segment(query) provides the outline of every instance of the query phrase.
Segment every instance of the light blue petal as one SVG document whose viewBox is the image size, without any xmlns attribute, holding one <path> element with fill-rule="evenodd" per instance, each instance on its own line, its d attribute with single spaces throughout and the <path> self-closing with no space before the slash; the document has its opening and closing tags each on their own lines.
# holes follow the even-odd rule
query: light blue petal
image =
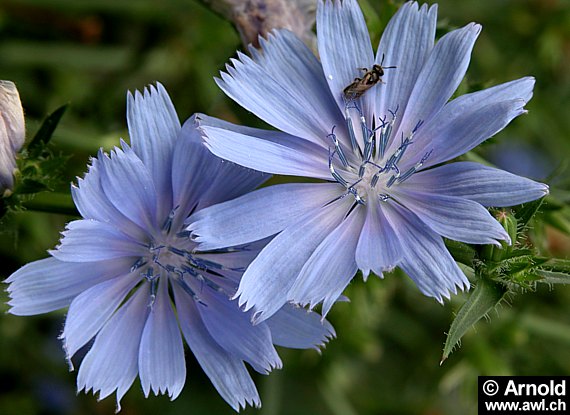
<svg viewBox="0 0 570 415">
<path fill-rule="evenodd" d="M 223 128 L 244 133 L 250 132 L 265 132 L 265 130 L 257 130 L 252 128 L 242 127 L 200 114 L 186 121 L 181 132 L 179 141 L 184 147 L 179 147 L 175 150 L 173 170 L 173 182 L 177 192 L 181 196 L 175 197 L 175 206 L 184 200 L 196 199 L 197 203 L 189 203 L 196 206 L 196 211 L 211 205 L 235 198 L 253 190 L 272 176 L 249 169 L 233 163 L 223 161 L 209 152 L 203 144 L 201 132 L 197 127 L 203 123 L 214 124 Z M 288 136 L 282 132 L 282 136 Z M 193 158 L 190 162 L 189 157 Z"/>
<path fill-rule="evenodd" d="M 272 177 L 271 175 L 250 169 L 231 162 L 222 161 L 219 166 L 218 173 L 210 184 L 209 188 L 201 195 L 197 210 L 203 209 L 212 205 L 236 198 L 252 191 Z"/>
<path fill-rule="evenodd" d="M 207 306 L 197 305 L 199 311 L 205 326 L 212 337 L 221 347 L 231 354 L 251 364 L 254 369 L 260 373 L 267 374 L 273 369 L 282 367 L 282 363 L 272 343 L 270 330 L 265 324 L 253 325 L 250 320 L 251 313 L 245 313 L 238 308 L 237 301 L 230 301 L 224 294 L 205 289 L 199 296 Z"/>
<path fill-rule="evenodd" d="M 400 239 L 401 245 L 405 247 L 404 256 L 399 266 L 415 283 L 424 295 L 436 298 L 440 302 L 444 302 L 442 297 L 450 298 L 450 293 L 457 294 L 457 287 L 464 289 L 469 289 L 469 281 L 457 265 L 446 248 L 441 237 L 427 227 L 412 213 L 395 203 L 388 203 L 383 209 Z"/>
<path fill-rule="evenodd" d="M 92 219 L 111 224 L 124 233 L 136 240 L 141 240 L 146 236 L 146 232 L 119 211 L 115 207 L 108 199 L 105 194 L 101 185 L 101 170 L 100 163 L 98 158 L 93 158 L 88 171 L 83 179 L 79 178 L 77 186 L 72 185 L 71 191 L 74 202 L 82 217 L 86 219 Z M 99 157 L 105 157 L 100 150 Z"/>
<path fill-rule="evenodd" d="M 318 178 L 328 180 L 331 176 L 328 167 L 328 150 L 323 148 L 318 152 L 309 152 L 301 151 L 297 148 L 246 135 L 236 132 L 216 127 L 202 126 L 205 143 L 209 150 L 217 156 L 252 169 L 267 173 Z"/>
<path fill-rule="evenodd" d="M 306 105 L 305 109 L 310 108 L 319 115 L 313 122 L 318 123 L 318 129 L 328 134 L 332 125 L 336 124 L 343 120 L 343 116 L 327 86 L 327 80 L 324 74 L 322 65 L 309 47 L 293 33 L 287 30 L 276 30 L 268 36 L 268 40 L 260 38 L 261 51 L 250 47 L 250 52 L 259 63 L 282 85 L 287 86 L 287 90 L 298 100 Z M 322 140 L 316 143 L 321 144 L 325 136 L 318 136 Z"/>
<path fill-rule="evenodd" d="M 188 344 L 200 365 L 220 395 L 234 410 L 238 411 L 248 405 L 260 407 L 261 403 L 257 390 L 242 360 L 222 349 L 210 335 L 203 323 L 194 301 L 180 287 L 172 286 L 181 329 Z"/>
<path fill-rule="evenodd" d="M 173 204 L 175 211 L 172 225 L 172 229 L 181 229 L 184 221 L 192 211 L 196 209 L 202 196 L 207 192 L 215 179 L 222 164 L 222 160 L 210 153 L 203 144 L 200 133 L 196 127 L 196 117 L 194 116 L 185 122 L 175 146 L 173 158 L 172 172 Z"/>
<path fill-rule="evenodd" d="M 278 311 L 290 298 L 288 294 L 303 267 L 318 246 L 339 224 L 348 211 L 353 202 L 349 196 L 313 211 L 296 223 L 288 226 L 267 245 L 250 265 L 244 274 L 235 297 L 239 297 L 239 305 L 244 307 L 245 311 L 255 308 L 254 322 L 260 322 L 270 317 Z"/>
<path fill-rule="evenodd" d="M 281 144 L 287 147 L 293 148 L 300 152 L 316 155 L 321 154 L 323 148 L 322 145 L 313 143 L 301 137 L 295 136 L 282 131 L 261 129 L 249 127 L 231 123 L 214 117 L 199 113 L 196 117 L 199 127 L 213 127 L 223 129 L 264 140 L 277 144 Z"/>
<path fill-rule="evenodd" d="M 139 351 L 138 362 L 141 385 L 147 398 L 151 389 L 155 395 L 167 393 L 172 401 L 179 395 L 184 385 L 186 376 L 186 369 L 182 339 L 175 314 L 172 308 L 168 288 L 168 280 L 160 277 L 158 290 L 145 326 L 143 332 Z"/>
<path fill-rule="evenodd" d="M 197 119 L 200 126 L 207 127 L 213 127 L 223 129 L 264 140 L 291 148 L 299 152 L 309 154 L 313 157 L 319 157 L 322 153 L 323 149 L 321 145 L 315 144 L 303 138 L 285 133 L 285 132 L 274 130 L 268 130 L 248 127 L 235 124 L 202 114 L 198 114 Z M 329 138 L 327 145 L 329 147 L 332 142 Z"/>
<path fill-rule="evenodd" d="M 343 94 L 343 90 L 357 77 L 362 77 L 363 73 L 359 68 L 371 68 L 374 61 L 374 56 L 370 39 L 364 18 L 356 0 L 332 1 L 328 0 L 324 2 L 319 0 L 317 4 L 317 33 L 318 49 L 324 72 L 330 88 L 339 108 L 344 110 L 345 106 Z M 362 109 L 367 113 L 368 108 Z"/>
<path fill-rule="evenodd" d="M 482 90 L 459 96 L 444 106 L 444 110 L 449 111 L 453 109 L 469 110 L 470 109 L 483 107 L 493 103 L 518 99 L 522 99 L 526 104 L 530 101 L 533 95 L 533 91 L 535 83 L 535 78 L 529 76 L 507 82 Z"/>
<path fill-rule="evenodd" d="M 259 253 L 264 246 L 272 239 L 270 238 L 266 238 L 261 240 L 234 247 L 226 251 L 226 250 L 196 253 L 195 256 L 198 258 L 216 263 L 224 268 L 216 271 L 226 275 L 233 280 L 239 282 L 244 271 L 247 267 Z M 227 270 L 234 270 L 237 272 L 227 273 Z"/>
<path fill-rule="evenodd" d="M 327 314 L 334 303 L 352 279 L 358 269 L 355 258 L 355 252 L 366 214 L 365 208 L 357 206 L 336 228 L 329 233 L 314 251 L 303 267 L 288 294 L 288 299 L 297 304 L 308 305 L 311 309 L 319 303 L 323 302 L 322 312 L 323 316 Z"/>
<path fill-rule="evenodd" d="M 509 235 L 496 219 L 480 204 L 463 198 L 422 192 L 417 192 L 405 189 L 398 189 L 398 193 L 394 195 L 397 200 L 414 213 L 428 226 L 437 233 L 448 238 L 462 242 L 478 244 L 493 244 L 501 246 L 499 240 L 504 240 L 510 243 Z"/>
<path fill-rule="evenodd" d="M 415 174 L 407 181 L 399 185 L 403 188 L 409 188 L 417 191 L 422 190 L 432 193 L 465 198 L 487 206 L 501 207 L 512 206 L 538 199 L 548 194 L 548 186 L 523 177 L 512 174 L 502 170 L 485 166 L 478 163 L 468 162 L 458 162 L 445 165 Z"/>
<path fill-rule="evenodd" d="M 262 239 L 275 234 L 297 221 L 303 216 L 324 205 L 342 194 L 342 187 L 335 183 L 288 183 L 263 188 L 230 201 L 209 207 L 198 212 L 190 217 L 188 229 L 193 232 L 193 239 L 201 245 L 197 247 L 201 250 L 208 250 L 239 245 Z"/>
<path fill-rule="evenodd" d="M 278 129 L 303 138 L 326 148 L 326 136 L 334 125 L 343 120 L 326 85 L 321 65 L 310 50 L 290 32 L 282 30 L 273 32 L 267 41 L 261 41 L 262 52 L 252 51 L 252 58 L 238 52 L 238 59 L 232 59 L 232 66 L 226 66 L 228 73 L 221 73 L 221 79 L 216 80 L 221 89 L 231 98 L 239 104 Z"/>
<path fill-rule="evenodd" d="M 371 94 L 376 100 L 376 116 L 389 116 L 389 111 L 395 111 L 398 106 L 401 110 L 405 108 L 416 81 L 434 45 L 437 14 L 437 3 L 428 8 L 427 3 L 418 8 L 417 2 L 405 2 L 390 20 L 382 35 L 374 63 L 386 66 L 396 66 L 396 68 L 385 70 L 383 78 L 384 84 L 380 84 L 376 87 L 375 94 Z"/>
<path fill-rule="evenodd" d="M 88 393 L 91 389 L 95 395 L 99 391 L 99 399 L 104 399 L 116 390 L 117 398 L 117 411 L 120 410 L 120 400 L 131 386 L 138 372 L 138 361 L 139 347 L 144 326 L 150 309 L 149 304 L 150 296 L 149 285 L 145 284 L 135 292 L 131 298 L 112 316 L 98 334 L 94 343 L 82 362 L 78 373 L 77 384 L 78 391 L 84 390 Z"/>
<path fill-rule="evenodd" d="M 123 257 L 138 257 L 148 254 L 148 249 L 143 246 L 118 230 L 113 225 L 93 220 L 89 220 L 84 219 L 70 222 L 66 225 L 66 230 L 62 232 L 63 237 L 58 245 L 57 249 L 49 251 L 58 260 L 70 262 L 91 262 Z"/>
<path fill-rule="evenodd" d="M 12 274 L 5 282 L 10 284 L 7 289 L 11 300 L 7 304 L 11 306 L 9 312 L 16 315 L 31 315 L 44 313 L 66 307 L 71 303 L 72 299 L 83 291 L 103 281 L 113 278 L 129 269 L 132 260 L 123 258 L 93 263 L 88 266 L 81 263 L 72 263 L 62 262 L 54 258 L 47 258 L 29 263 Z"/>
<path fill-rule="evenodd" d="M 168 94 L 161 84 L 157 83 L 157 87 L 151 86 L 145 88 L 144 95 L 136 91 L 134 96 L 129 92 L 127 96 L 127 120 L 132 149 L 148 169 L 163 203 L 159 203 L 158 210 L 158 217 L 162 219 L 170 212 L 170 202 L 172 195 L 170 170 L 172 163 L 172 155 L 176 139 L 181 127 L 177 114 Z"/>
<path fill-rule="evenodd" d="M 448 101 L 459 85 L 465 74 L 469 64 L 472 49 L 481 29 L 480 25 L 471 23 L 463 28 L 451 32 L 443 36 L 434 47 L 417 79 L 407 104 L 398 133 L 392 135 L 391 149 L 388 154 L 392 153 L 394 148 L 400 145 L 401 132 L 408 137 L 419 122 L 429 122 L 433 116 L 439 112 L 444 105 Z"/>
<path fill-rule="evenodd" d="M 362 271 L 365 280 L 371 271 L 381 277 L 384 270 L 394 268 L 402 258 L 402 254 L 403 248 L 400 244 L 395 232 L 377 203 L 369 203 L 366 208 L 367 212 L 365 222 L 361 232 L 356 250 L 355 259 L 359 269 Z"/>
<path fill-rule="evenodd" d="M 73 300 L 69 308 L 63 332 L 60 337 L 63 341 L 68 361 L 71 363 L 71 358 L 75 353 L 95 336 L 125 298 L 129 292 L 135 285 L 140 280 L 140 276 L 133 274 L 121 275 L 115 278 L 100 283 L 84 291 Z"/>
<path fill-rule="evenodd" d="M 523 108 L 532 95 L 534 79 L 527 77 L 478 92 L 462 96 L 448 103 L 437 116 L 420 128 L 414 140 L 416 144 L 410 147 L 410 151 L 406 153 L 406 160 L 410 160 L 410 164 L 414 164 L 428 151 L 433 150 L 430 156 L 424 164 L 424 168 L 449 160 L 465 153 L 503 129 L 514 118 L 525 112 Z"/>
<path fill-rule="evenodd" d="M 314 348 L 318 350 L 331 339 L 336 336 L 334 329 L 327 320 L 323 320 L 319 314 L 304 308 L 290 304 L 286 304 L 281 309 L 265 322 L 270 329 L 273 343 L 279 346 L 298 349 L 303 349 Z"/>
<path fill-rule="evenodd" d="M 149 170 L 126 143 L 121 142 L 123 149 L 115 148 L 111 153 L 111 157 L 99 157 L 102 174 L 101 186 L 108 199 L 120 212 L 145 230 L 149 231 L 157 227 L 157 211 L 158 199 L 155 186 Z"/>
</svg>

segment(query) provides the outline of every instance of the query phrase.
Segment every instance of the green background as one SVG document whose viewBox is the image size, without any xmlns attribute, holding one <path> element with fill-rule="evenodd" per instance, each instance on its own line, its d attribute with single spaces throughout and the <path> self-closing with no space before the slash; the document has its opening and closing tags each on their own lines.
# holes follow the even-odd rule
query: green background
<svg viewBox="0 0 570 415">
<path fill-rule="evenodd" d="M 512 297 L 464 337 L 460 348 L 440 367 L 441 354 L 446 331 L 465 297 L 459 294 L 443 306 L 421 294 L 405 276 L 393 272 L 382 281 L 372 276 L 366 284 L 358 277 L 346 292 L 352 302 L 337 304 L 329 316 L 339 335 L 323 352 L 280 350 L 286 368 L 266 376 L 254 375 L 264 404 L 262 410 L 248 409 L 245 414 L 339 414 L 476 414 L 477 375 L 570 375 L 570 289 L 544 287 Z M 65 103 L 71 104 L 52 140 L 53 150 L 69 156 L 59 193 L 68 193 L 69 183 L 85 172 L 89 156 L 94 156 L 100 146 L 109 149 L 127 136 L 125 117 L 125 93 L 159 80 L 168 89 L 182 121 L 198 111 L 236 122 L 262 126 L 259 121 L 229 100 L 212 81 L 237 49 L 244 49 L 231 25 L 194 0 L 98 0 L 3 0 L 0 6 L 0 78 L 16 82 L 26 111 L 28 136 L 32 137 L 44 117 Z M 527 107 L 530 113 L 517 119 L 480 150 L 481 154 L 511 170 L 541 179 L 570 160 L 570 2 L 561 0 L 447 0 L 439 2 L 439 35 L 474 20 L 483 26 L 462 91 L 477 89 L 533 74 L 537 79 L 534 98 Z M 75 373 L 69 373 L 59 339 L 65 314 L 65 310 L 35 317 L 0 316 L 0 414 L 112 414 L 116 405 L 113 395 L 98 404 L 92 395 L 75 394 Z M 9 217 L 0 233 L 1 279 L 6 278 L 21 265 L 46 256 L 46 250 L 53 248 L 70 216 L 28 211 Z M 217 394 L 191 355 L 187 353 L 188 376 L 184 390 L 173 403 L 165 396 L 144 398 L 137 380 L 122 402 L 123 414 L 229 414 L 234 413 Z M 397 8 L 396 2 L 370 0 L 361 2 L 376 45 L 384 25 Z M 541 250 L 562 257 L 569 257 L 570 241 L 559 233 L 548 229 Z M 568 170 L 549 180 L 549 184 L 568 190 Z M 47 200 L 55 196 L 39 195 Z"/>
</svg>

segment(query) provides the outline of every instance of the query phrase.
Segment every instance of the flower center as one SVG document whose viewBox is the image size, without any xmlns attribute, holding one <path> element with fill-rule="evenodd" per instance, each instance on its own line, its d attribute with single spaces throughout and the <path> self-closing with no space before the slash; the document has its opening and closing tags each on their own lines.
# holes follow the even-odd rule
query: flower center
<svg viewBox="0 0 570 415">
<path fill-rule="evenodd" d="M 200 304 L 207 305 L 204 299 L 204 290 L 212 290 L 223 294 L 229 297 L 234 293 L 237 288 L 236 284 L 223 275 L 223 271 L 234 271 L 210 259 L 211 256 L 231 251 L 231 249 L 216 251 L 216 254 L 208 254 L 195 251 L 196 243 L 191 240 L 188 230 L 177 233 L 170 231 L 174 210 L 158 235 L 147 244 L 148 252 L 139 258 L 131 267 L 131 272 L 139 272 L 142 281 L 151 284 L 151 306 L 154 302 L 159 278 L 167 278 L 173 283 L 177 283 Z"/>
<path fill-rule="evenodd" d="M 399 146 L 394 149 L 392 134 L 397 118 L 398 107 L 393 111 L 389 111 L 389 115 L 378 119 L 378 125 L 370 125 L 361 111 L 352 100 L 345 105 L 345 118 L 350 146 L 350 150 L 339 141 L 335 133 L 335 125 L 327 137 L 331 140 L 333 147 L 329 147 L 329 169 L 333 179 L 347 189 L 346 193 L 340 197 L 352 195 L 357 203 L 364 204 L 375 199 L 383 203 L 390 198 L 390 188 L 406 180 L 422 167 L 431 154 L 431 151 L 425 153 L 412 167 L 402 170 L 399 165 L 410 147 L 414 143 L 413 137 L 422 124 L 422 120 L 418 122 L 412 131 L 406 137 L 402 131 Z"/>
</svg>

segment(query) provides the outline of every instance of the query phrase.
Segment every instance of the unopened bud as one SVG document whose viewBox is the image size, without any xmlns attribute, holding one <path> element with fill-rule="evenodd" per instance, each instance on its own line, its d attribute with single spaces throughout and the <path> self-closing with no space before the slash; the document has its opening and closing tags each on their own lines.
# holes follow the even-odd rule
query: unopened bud
<svg viewBox="0 0 570 415">
<path fill-rule="evenodd" d="M 502 210 L 497 213 L 496 217 L 499 222 L 507 232 L 509 236 L 511 241 L 510 245 L 503 241 L 501 242 L 502 246 L 502 250 L 495 249 L 496 254 L 494 260 L 499 260 L 503 258 L 512 252 L 513 247 L 516 242 L 517 238 L 517 220 L 513 214 L 513 213 L 507 210 Z"/>
<path fill-rule="evenodd" d="M 25 126 L 24 115 L 18 91 L 13 82 L 0 80 L 0 192 L 3 193 L 12 189 L 14 184 L 14 171 L 16 167 L 16 153 L 22 148 L 25 138 Z"/>
</svg>

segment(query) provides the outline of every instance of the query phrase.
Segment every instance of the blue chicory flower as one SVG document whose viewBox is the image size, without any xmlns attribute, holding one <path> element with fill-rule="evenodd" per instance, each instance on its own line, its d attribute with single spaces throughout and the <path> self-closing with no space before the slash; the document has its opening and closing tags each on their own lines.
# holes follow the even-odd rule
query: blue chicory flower
<svg viewBox="0 0 570 415">
<path fill-rule="evenodd" d="M 512 119 L 525 112 L 524 107 L 533 94 L 534 78 L 527 77 L 450 100 L 468 68 L 471 51 L 482 27 L 473 23 L 447 34 L 434 44 L 437 7 L 407 2 L 388 23 L 375 56 L 361 10 L 355 0 L 318 2 L 317 27 L 319 59 L 297 38 L 288 31 L 277 31 L 261 44 L 261 51 L 251 50 L 252 58 L 240 53 L 217 82 L 229 97 L 280 131 L 251 130 L 205 116 L 198 116 L 206 145 L 215 155 L 258 171 L 327 181 L 273 185 L 193 214 L 188 225 L 201 249 L 218 249 L 230 244 L 243 244 L 278 234 L 261 252 L 245 272 L 237 292 L 240 304 L 255 311 L 254 321 L 259 322 L 269 318 L 287 302 L 313 306 L 322 302 L 325 315 L 359 269 L 366 278 L 372 270 L 378 277 L 397 266 L 407 273 L 423 293 L 441 302 L 459 289 L 467 289 L 470 284 L 447 250 L 442 237 L 475 244 L 509 242 L 509 236 L 485 207 L 511 206 L 542 197 L 548 192 L 548 186 L 474 162 L 445 163 L 468 151 L 504 128 Z M 352 83 L 366 87 L 364 93 L 350 92 Z M 374 75 L 384 74 L 374 82 Z"/>
<path fill-rule="evenodd" d="M 191 350 L 221 396 L 237 411 L 247 404 L 260 406 L 259 394 L 243 362 L 249 363 L 257 372 L 266 373 L 282 365 L 273 344 L 295 348 L 316 348 L 334 335 L 332 326 L 315 313 L 288 305 L 263 325 L 252 326 L 250 313 L 244 313 L 230 297 L 235 293 L 243 271 L 265 242 L 207 252 L 198 250 L 184 228 L 184 221 L 190 213 L 249 192 L 270 177 L 216 158 L 201 144 L 194 117 L 181 126 L 167 92 L 160 84 L 134 96 L 128 95 L 128 124 L 132 147 L 123 142 L 108 155 L 101 151 L 93 160 L 88 172 L 72 189 L 74 201 L 83 219 L 70 222 L 57 249 L 50 252 L 52 257 L 27 264 L 8 278 L 11 314 L 30 315 L 44 313 L 70 305 L 62 336 L 68 359 L 95 337 L 94 343 L 80 365 L 77 384 L 79 390 L 98 392 L 101 400 L 116 390 L 118 405 L 138 374 L 144 393 L 168 394 L 172 400 L 177 397 L 185 383 L 186 371 L 181 331 Z"/>
</svg>

